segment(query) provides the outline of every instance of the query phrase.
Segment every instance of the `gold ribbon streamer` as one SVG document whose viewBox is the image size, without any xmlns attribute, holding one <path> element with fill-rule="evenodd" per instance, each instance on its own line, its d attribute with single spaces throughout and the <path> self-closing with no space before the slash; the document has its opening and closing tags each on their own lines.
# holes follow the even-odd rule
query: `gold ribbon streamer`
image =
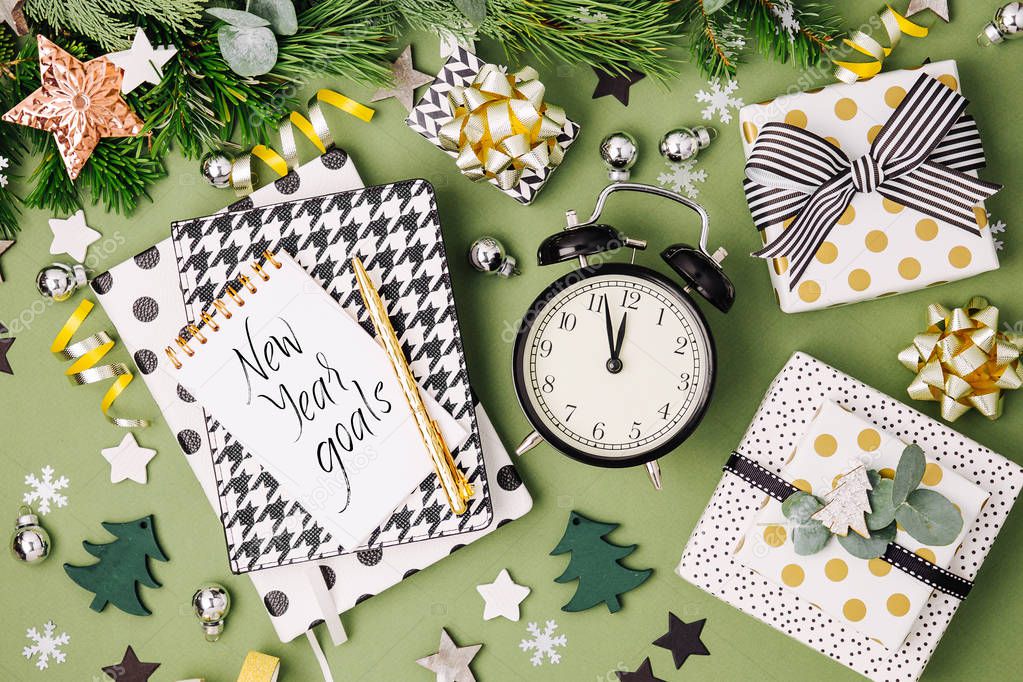
<svg viewBox="0 0 1023 682">
<path fill-rule="evenodd" d="M 950 310 L 939 304 L 931 304 L 927 309 L 928 326 L 925 332 L 917 335 L 912 344 L 898 354 L 901 364 L 917 374 L 907 390 L 913 399 L 940 402 L 942 418 L 952 423 L 973 407 L 992 421 L 1001 415 L 1001 391 L 1018 389 L 1023 383 L 1023 367 L 1020 363 L 1020 356 L 1023 351 L 1023 335 L 998 331 L 999 310 L 982 297 L 973 297 L 965 307 Z"/>
<path fill-rule="evenodd" d="M 501 189 L 507 190 L 517 185 L 525 168 L 537 171 L 556 168 L 563 161 L 565 148 L 556 140 L 568 119 L 562 108 L 544 101 L 545 88 L 534 69 L 526 67 L 510 75 L 494 64 L 485 64 L 477 73 L 471 85 L 453 87 L 448 95 L 453 117 L 438 130 L 439 141 L 445 150 L 457 152 L 456 164 L 463 175 L 473 181 L 494 180 Z"/>
<path fill-rule="evenodd" d="M 365 122 L 370 122 L 374 114 L 374 110 L 333 90 L 321 89 L 308 102 L 308 118 L 297 111 L 293 111 L 281 123 L 278 130 L 281 142 L 281 153 L 266 145 L 257 145 L 248 153 L 237 158 L 232 166 L 231 183 L 239 196 L 247 195 L 254 190 L 253 156 L 261 161 L 281 178 L 298 166 L 299 158 L 294 130 L 296 129 L 314 145 L 322 155 L 335 143 L 320 104 L 326 103 Z"/>
<path fill-rule="evenodd" d="M 843 43 L 858 52 L 871 58 L 871 61 L 863 62 L 833 61 L 836 67 L 835 76 L 840 81 L 851 84 L 861 79 L 871 78 L 880 72 L 884 61 L 898 45 L 903 35 L 920 38 L 928 36 L 928 29 L 911 21 L 893 9 L 889 4 L 878 16 L 887 34 L 888 47 L 883 46 L 876 40 L 862 31 L 854 31 L 849 38 L 843 39 Z"/>
<path fill-rule="evenodd" d="M 101 411 L 112 424 L 124 428 L 146 427 L 150 424 L 147 420 L 112 417 L 108 414 L 112 405 L 133 379 L 133 375 L 126 364 L 120 362 L 97 366 L 98 362 L 114 347 L 115 341 L 105 332 L 100 332 L 73 344 L 68 345 L 75 333 L 91 312 L 95 304 L 88 300 L 83 300 L 59 331 L 50 348 L 51 352 L 59 354 L 62 359 L 74 361 L 65 373 L 74 385 L 85 385 L 109 379 L 115 379 L 101 401 Z"/>
</svg>

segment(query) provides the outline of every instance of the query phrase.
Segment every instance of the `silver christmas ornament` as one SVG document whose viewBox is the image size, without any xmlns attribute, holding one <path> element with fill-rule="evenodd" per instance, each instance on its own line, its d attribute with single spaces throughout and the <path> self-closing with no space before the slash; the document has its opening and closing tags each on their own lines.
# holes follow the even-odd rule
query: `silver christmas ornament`
<svg viewBox="0 0 1023 682">
<path fill-rule="evenodd" d="M 11 539 L 10 546 L 13 556 L 22 563 L 35 564 L 42 562 L 50 555 L 51 542 L 47 531 L 38 524 L 38 517 L 32 512 L 31 508 L 23 505 L 19 509 L 15 530 Z"/>
<path fill-rule="evenodd" d="M 978 43 L 983 46 L 998 44 L 1006 40 L 1015 39 L 1023 35 L 1023 2 L 1011 2 L 998 8 L 995 13 L 993 20 L 984 27 L 978 38 Z"/>
<path fill-rule="evenodd" d="M 615 182 L 627 181 L 630 177 L 630 170 L 635 164 L 638 158 L 638 145 L 636 140 L 630 133 L 619 131 L 608 135 L 600 142 L 600 155 L 608 171 L 609 178 Z"/>
<path fill-rule="evenodd" d="M 716 136 L 716 130 L 702 126 L 696 126 L 692 128 L 676 128 L 665 133 L 659 144 L 659 153 L 667 160 L 676 163 L 688 160 L 696 156 L 699 151 L 707 147 Z"/>
<path fill-rule="evenodd" d="M 222 152 L 209 152 L 201 159 L 200 166 L 200 172 L 207 183 L 214 187 L 221 189 L 231 187 L 231 180 L 233 164 L 233 158 Z"/>
<path fill-rule="evenodd" d="M 37 288 L 40 294 L 57 302 L 61 302 L 70 298 L 76 290 L 87 283 L 86 269 L 79 263 L 69 265 L 62 263 L 53 263 L 41 269 L 37 275 L 36 282 Z"/>
<path fill-rule="evenodd" d="M 519 274 L 516 259 L 508 254 L 500 241 L 493 237 L 484 236 L 477 239 L 469 248 L 469 262 L 476 270 L 488 274 L 495 274 L 502 277 L 511 277 Z"/>
<path fill-rule="evenodd" d="M 206 642 L 216 642 L 224 628 L 224 621 L 230 610 L 231 598 L 225 587 L 216 583 L 208 583 L 199 587 L 192 597 L 192 604 L 195 615 L 199 619 L 205 633 Z"/>
</svg>

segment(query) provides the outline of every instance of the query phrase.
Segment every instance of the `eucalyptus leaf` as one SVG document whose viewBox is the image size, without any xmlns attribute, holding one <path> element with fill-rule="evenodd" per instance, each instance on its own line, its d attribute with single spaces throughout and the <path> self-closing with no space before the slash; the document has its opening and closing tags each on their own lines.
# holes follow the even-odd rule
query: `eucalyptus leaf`
<svg viewBox="0 0 1023 682">
<path fill-rule="evenodd" d="M 482 25 L 487 16 L 487 11 L 486 0 L 454 0 L 454 4 L 458 9 L 473 26 L 477 28 Z"/>
<path fill-rule="evenodd" d="M 824 506 L 814 495 L 800 491 L 791 495 L 783 502 L 782 509 L 783 513 L 790 522 L 792 530 L 791 534 L 794 550 L 798 555 L 805 556 L 815 554 L 824 548 L 830 539 L 831 533 L 820 521 L 809 518 Z"/>
<path fill-rule="evenodd" d="M 877 483 L 872 485 L 872 489 L 868 493 L 868 497 L 871 507 L 871 512 L 866 515 L 867 528 L 871 531 L 884 528 L 889 525 L 895 520 L 896 508 L 892 500 L 893 480 L 878 477 Z"/>
<path fill-rule="evenodd" d="M 959 510 L 946 498 L 938 492 L 927 489 L 917 489 L 910 493 L 905 503 L 900 506 L 896 513 L 896 519 L 913 538 L 924 545 L 943 546 L 951 544 L 958 536 L 963 526 L 963 519 Z"/>
<path fill-rule="evenodd" d="M 267 27 L 247 28 L 225 25 L 218 30 L 218 39 L 222 57 L 236 74 L 245 77 L 253 77 L 263 75 L 272 70 L 276 63 L 278 54 L 278 47 L 275 34 Z"/>
<path fill-rule="evenodd" d="M 885 553 L 887 545 L 896 538 L 896 525 L 894 522 L 883 528 L 871 531 L 869 538 L 864 538 L 852 530 L 845 536 L 837 536 L 838 543 L 849 553 L 855 557 L 868 560 L 880 557 Z"/>
<path fill-rule="evenodd" d="M 296 11 L 292 0 L 249 0 L 247 10 L 252 13 L 268 21 L 271 28 L 276 35 L 287 36 L 294 35 L 298 30 L 298 23 Z"/>
<path fill-rule="evenodd" d="M 905 447 L 899 461 L 895 475 L 892 493 L 892 502 L 896 508 L 905 502 L 909 494 L 919 486 L 925 472 L 926 460 L 921 448 L 915 444 L 910 444 Z"/>
<path fill-rule="evenodd" d="M 261 17 L 251 13 L 235 9 L 216 7 L 206 9 L 207 13 L 224 22 L 231 26 L 242 28 L 257 28 L 270 26 L 270 22 Z"/>
<path fill-rule="evenodd" d="M 734 0 L 704 0 L 703 5 L 703 10 L 706 15 L 709 15 L 721 9 L 732 2 Z"/>
</svg>

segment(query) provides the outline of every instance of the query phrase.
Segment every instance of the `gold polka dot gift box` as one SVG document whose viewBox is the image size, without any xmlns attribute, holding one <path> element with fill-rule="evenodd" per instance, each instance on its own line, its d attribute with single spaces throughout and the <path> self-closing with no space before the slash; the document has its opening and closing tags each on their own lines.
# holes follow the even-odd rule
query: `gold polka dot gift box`
<svg viewBox="0 0 1023 682">
<path fill-rule="evenodd" d="M 722 454 L 726 469 L 685 547 L 676 571 L 682 578 L 876 682 L 912 682 L 918 680 L 960 604 L 975 590 L 992 593 L 1015 589 L 1016 575 L 987 571 L 973 584 L 1023 485 L 1023 468 L 993 451 L 805 353 L 796 352 L 772 382 L 744 436 L 731 455 Z M 890 537 L 879 534 L 884 551 L 878 558 L 860 558 L 849 552 L 836 534 L 813 552 L 796 553 L 796 530 L 806 527 L 790 504 L 788 517 L 781 501 L 811 492 L 826 509 L 838 499 L 862 511 L 855 484 L 849 496 L 836 493 L 861 472 L 873 488 L 894 487 L 909 449 L 917 450 L 916 484 L 906 500 L 923 509 L 916 497 L 943 496 L 963 525 L 953 526 L 940 543 L 916 541 L 920 528 L 900 514 L 889 525 Z M 987 632 L 973 633 L 993 640 L 1003 636 L 996 613 L 991 615 Z M 870 523 L 873 514 L 860 513 L 860 522 Z"/>
<path fill-rule="evenodd" d="M 1001 187 L 977 177 L 986 162 L 977 125 L 968 113 L 955 60 L 949 60 L 887 73 L 852 84 L 839 83 L 813 91 L 781 96 L 769 101 L 744 107 L 739 114 L 747 163 L 744 186 L 752 217 L 765 247 L 754 254 L 768 261 L 773 288 L 783 312 L 800 312 L 908 292 L 970 277 L 999 267 L 994 239 L 990 232 L 984 201 Z"/>
</svg>

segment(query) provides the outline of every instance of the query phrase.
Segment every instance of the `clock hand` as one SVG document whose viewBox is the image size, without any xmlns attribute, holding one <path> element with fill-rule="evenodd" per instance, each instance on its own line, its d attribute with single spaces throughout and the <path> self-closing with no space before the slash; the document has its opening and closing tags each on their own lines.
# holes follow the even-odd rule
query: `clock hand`
<svg viewBox="0 0 1023 682">
<path fill-rule="evenodd" d="M 606 293 L 603 297 L 603 301 L 605 314 L 606 330 L 610 356 L 609 363 L 615 358 L 615 348 L 613 326 Z"/>
<path fill-rule="evenodd" d="M 618 361 L 618 364 L 621 365 L 620 356 L 624 339 L 627 317 L 628 312 L 624 312 L 621 322 L 618 329 L 616 343 L 614 347 L 613 358 Z"/>
<path fill-rule="evenodd" d="M 605 313 L 606 328 L 609 346 L 610 356 L 606 364 L 606 368 L 610 373 L 615 374 L 619 373 L 622 369 L 622 364 L 618 354 L 622 340 L 624 331 L 624 317 L 619 329 L 617 343 L 615 342 L 609 305 L 606 294 L 603 297 Z"/>
</svg>

